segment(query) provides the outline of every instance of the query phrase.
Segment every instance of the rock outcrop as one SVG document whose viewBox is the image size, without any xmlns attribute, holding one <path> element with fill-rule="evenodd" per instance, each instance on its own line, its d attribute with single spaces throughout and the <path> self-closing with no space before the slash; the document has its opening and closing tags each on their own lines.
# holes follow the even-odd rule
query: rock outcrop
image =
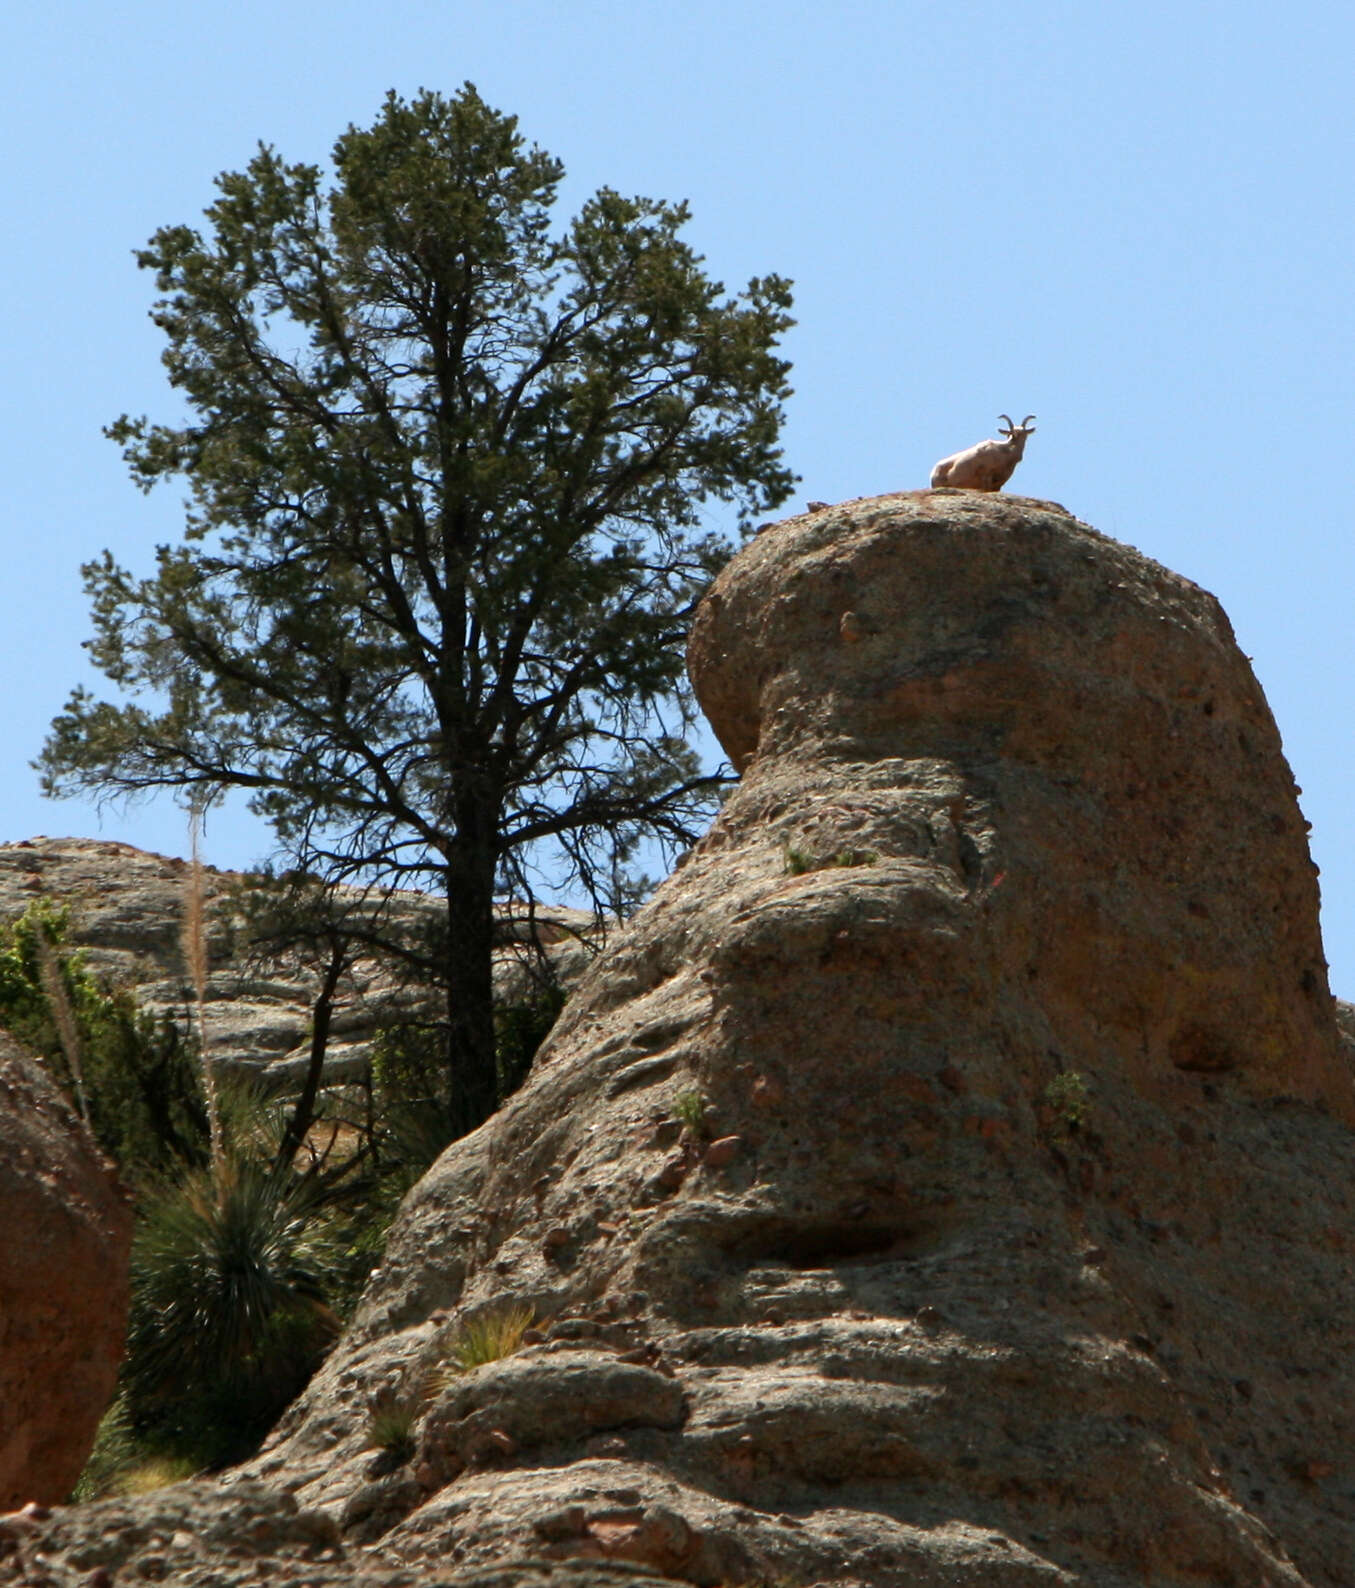
<svg viewBox="0 0 1355 1588">
<path fill-rule="evenodd" d="M 66 1498 L 89 1453 L 97 1424 L 113 1393 L 126 1331 L 131 1213 L 109 1167 L 41 1067 L 0 1032 L 0 1322 L 0 1510 Z"/>
<path fill-rule="evenodd" d="M 711 831 L 581 983 L 523 1090 L 414 1188 L 346 1338 L 261 1454 L 240 1477 L 337 1524 L 354 1566 L 411 1571 L 485 1565 L 508 1556 L 631 1562 L 697 1584 L 768 1582 L 1014 1588 L 1222 1583 L 1349 1588 L 1355 1551 L 1355 1105 L 1318 937 L 1316 884 L 1293 786 L 1266 703 L 1212 597 L 1045 502 L 932 491 L 864 501 L 771 525 L 725 570 L 698 612 L 690 653 L 697 694 L 742 778 Z M 531 1308 L 523 1349 L 460 1376 L 445 1365 L 466 1326 Z M 418 1414 L 411 1450 L 374 1449 L 372 1410 L 404 1404 Z"/>
<path fill-rule="evenodd" d="M 69 942 L 82 951 L 91 970 L 112 983 L 132 989 L 140 1008 L 187 1023 L 194 992 L 184 961 L 181 938 L 190 863 L 113 841 L 42 837 L 0 845 L 0 922 L 20 915 L 37 898 L 71 909 Z M 309 1024 L 321 976 L 315 966 L 286 955 L 264 958 L 245 952 L 237 890 L 245 874 L 204 867 L 203 889 L 209 948 L 204 1024 L 209 1052 L 227 1073 L 281 1087 L 299 1082 L 309 1064 Z M 375 1031 L 410 1006 L 411 996 L 378 960 L 361 955 L 341 984 L 331 1026 L 325 1073 L 331 1083 L 360 1079 L 368 1070 Z M 575 981 L 594 955 L 596 933 L 592 916 L 556 907 L 536 914 L 536 930 L 564 984 Z M 523 985 L 526 956 L 518 958 L 513 939 L 526 937 L 526 922 L 505 910 L 499 975 L 508 984 Z M 439 912 L 437 900 L 413 891 L 391 895 L 390 908 L 398 923 L 417 929 Z"/>
</svg>

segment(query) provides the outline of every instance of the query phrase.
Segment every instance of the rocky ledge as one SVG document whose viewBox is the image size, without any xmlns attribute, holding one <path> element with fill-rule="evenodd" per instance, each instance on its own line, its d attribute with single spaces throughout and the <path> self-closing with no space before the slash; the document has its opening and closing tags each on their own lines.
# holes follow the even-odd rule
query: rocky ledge
<svg viewBox="0 0 1355 1588">
<path fill-rule="evenodd" d="M 194 990 L 183 956 L 182 931 L 190 873 L 190 862 L 114 841 L 40 837 L 0 845 L 0 921 L 13 919 L 39 898 L 70 910 L 69 940 L 99 977 L 133 991 L 140 1008 L 190 1027 Z M 322 976 L 315 965 L 292 956 L 249 953 L 243 934 L 239 889 L 250 874 L 202 868 L 208 957 L 204 1024 L 208 1048 L 218 1065 L 240 1078 L 283 1088 L 299 1082 L 309 1064 L 309 1023 Z M 326 1080 L 335 1084 L 364 1078 L 377 1031 L 411 1006 L 412 996 L 375 957 L 359 955 L 339 987 L 326 1062 Z M 598 933 L 591 914 L 551 907 L 533 912 L 533 928 L 564 985 L 573 984 L 596 952 Z M 526 986 L 528 922 L 522 914 L 504 906 L 497 974 L 505 987 Z M 416 929 L 436 916 L 439 902 L 419 892 L 403 891 L 387 896 L 387 909 L 396 923 Z"/>
<path fill-rule="evenodd" d="M 693 1583 L 871 1584 L 886 1588 L 1253 1584 L 1348 1588 L 1355 1551 L 1355 1145 L 1352 1070 L 1326 981 L 1304 822 L 1265 700 L 1212 597 L 1048 503 L 957 491 L 864 500 L 769 526 L 728 567 L 700 608 L 690 646 L 694 685 L 742 780 L 705 839 L 583 980 L 525 1086 L 492 1121 L 450 1150 L 407 1200 L 354 1322 L 315 1382 L 247 1470 L 189 1489 L 214 1506 L 246 1501 L 326 1527 L 348 1573 L 481 1568 L 510 1557 L 628 1563 Z M 76 1539 L 161 1528 L 184 1490 L 38 1522 L 0 1563 L 3 1582 L 42 1552 L 51 1582 L 83 1581 Z M 464 1375 L 438 1370 L 462 1329 L 513 1308 L 533 1313 L 523 1349 Z M 404 1404 L 417 1416 L 408 1450 L 373 1448 L 372 1408 Z M 209 1582 L 210 1559 L 175 1580 Z"/>
</svg>

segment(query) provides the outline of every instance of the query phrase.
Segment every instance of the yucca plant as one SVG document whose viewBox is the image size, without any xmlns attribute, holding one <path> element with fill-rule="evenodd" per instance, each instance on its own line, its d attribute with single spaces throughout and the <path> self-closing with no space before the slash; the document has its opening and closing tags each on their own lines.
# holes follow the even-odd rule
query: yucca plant
<svg viewBox="0 0 1355 1588">
<path fill-rule="evenodd" d="M 134 1420 L 143 1428 L 155 1428 L 172 1446 L 195 1453 L 206 1464 L 235 1459 L 252 1446 L 309 1378 L 337 1334 L 340 1322 L 327 1301 L 327 1275 L 337 1259 L 319 1182 L 225 1152 L 216 1166 L 192 1172 L 146 1196 L 131 1256 L 133 1299 L 124 1379 Z"/>
</svg>

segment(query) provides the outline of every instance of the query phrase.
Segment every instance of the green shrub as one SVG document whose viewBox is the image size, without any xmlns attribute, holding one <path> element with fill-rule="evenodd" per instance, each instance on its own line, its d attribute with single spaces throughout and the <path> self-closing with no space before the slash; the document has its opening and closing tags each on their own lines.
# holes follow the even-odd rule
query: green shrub
<svg viewBox="0 0 1355 1588">
<path fill-rule="evenodd" d="M 708 1101 L 699 1090 L 692 1088 L 678 1091 L 672 1099 L 671 1107 L 673 1116 L 692 1134 L 699 1137 L 706 1135 L 708 1128 L 707 1119 Z"/>
<path fill-rule="evenodd" d="M 133 1429 L 166 1450 L 209 1466 L 237 1460 L 250 1452 L 308 1380 L 337 1335 L 340 1321 L 328 1302 L 328 1275 L 336 1256 L 333 1226 L 318 1181 L 226 1154 L 218 1171 L 196 1170 L 143 1196 L 132 1256 L 132 1307 L 124 1382 Z"/>
<path fill-rule="evenodd" d="M 96 1138 L 122 1169 L 125 1180 L 133 1184 L 149 1176 L 157 1176 L 177 1165 L 204 1163 L 207 1154 L 208 1124 L 201 1086 L 196 1041 L 172 1020 L 138 1013 L 130 993 L 111 994 L 107 1020 L 93 1034 L 86 1050 L 85 1071 Z"/>
<path fill-rule="evenodd" d="M 814 857 L 809 852 L 788 843 L 784 850 L 784 870 L 789 875 L 799 875 L 804 874 L 816 868 Z"/>
<path fill-rule="evenodd" d="M 162 1173 L 179 1163 L 201 1163 L 206 1157 L 207 1124 L 194 1043 L 173 1021 L 138 1012 L 131 993 L 102 986 L 86 967 L 83 953 L 66 950 L 70 911 L 40 899 L 0 930 L 0 1025 L 41 1058 L 59 1086 L 87 1118 L 100 1145 L 119 1165 L 126 1180 L 133 1184 Z"/>
</svg>

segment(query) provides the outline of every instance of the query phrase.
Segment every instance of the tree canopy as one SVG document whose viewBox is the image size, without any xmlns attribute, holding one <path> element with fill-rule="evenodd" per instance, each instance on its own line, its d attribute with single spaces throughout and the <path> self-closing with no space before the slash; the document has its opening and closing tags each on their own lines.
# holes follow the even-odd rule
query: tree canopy
<svg viewBox="0 0 1355 1588">
<path fill-rule="evenodd" d="M 791 323 L 789 283 L 769 274 L 730 297 L 682 237 L 687 207 L 599 190 L 557 235 L 550 224 L 563 168 L 467 85 L 453 97 L 389 95 L 372 127 L 348 129 L 334 145 L 332 178 L 262 145 L 245 170 L 222 174 L 204 227 L 166 226 L 136 258 L 155 274 L 166 371 L 183 404 L 178 424 L 124 416 L 109 428 L 140 487 L 182 477 L 190 489 L 183 541 L 159 547 L 154 574 L 137 578 L 107 552 L 83 569 L 93 612 L 92 660 L 126 699 L 74 690 L 38 761 L 47 793 L 115 795 L 169 787 L 199 805 L 239 788 L 272 825 L 289 863 L 331 884 L 352 879 L 433 888 L 446 898 L 447 1063 L 469 1127 L 493 1108 L 491 954 L 495 890 L 529 900 L 543 884 L 584 884 L 600 899 L 640 839 L 690 843 L 719 783 L 693 756 L 681 641 L 694 603 L 733 545 L 710 525 L 711 502 L 740 526 L 785 499 L 793 482 L 778 445 L 789 368 L 776 345 Z"/>
</svg>

